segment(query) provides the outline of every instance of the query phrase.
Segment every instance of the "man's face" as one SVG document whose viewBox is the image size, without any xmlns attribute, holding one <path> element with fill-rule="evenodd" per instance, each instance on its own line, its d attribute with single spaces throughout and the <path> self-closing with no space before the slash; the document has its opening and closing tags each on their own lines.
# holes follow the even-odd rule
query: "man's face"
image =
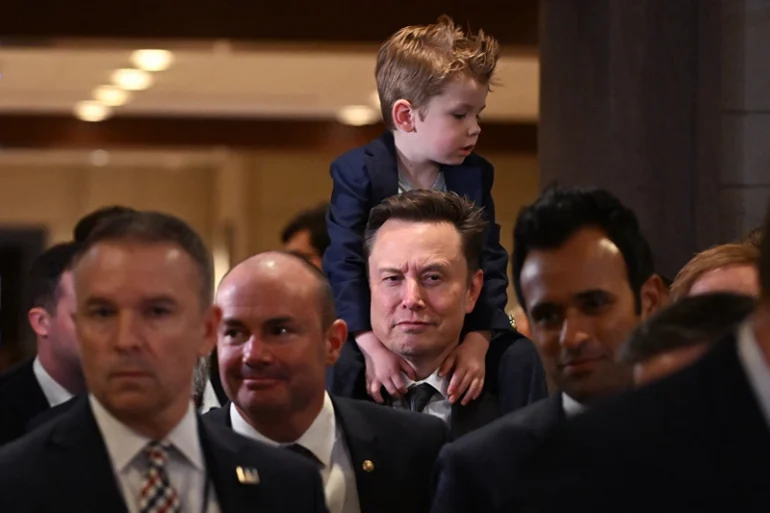
<svg viewBox="0 0 770 513">
<path fill-rule="evenodd" d="M 294 253 L 303 257 L 309 261 L 318 268 L 322 270 L 322 256 L 312 244 L 311 234 L 309 230 L 301 230 L 293 235 L 285 244 L 283 250 Z"/>
<path fill-rule="evenodd" d="M 58 292 L 59 296 L 56 306 L 55 315 L 50 316 L 50 322 L 47 336 L 51 347 L 57 360 L 66 364 L 68 368 L 80 369 L 80 354 L 75 329 L 74 317 L 76 308 L 72 271 L 67 271 L 61 275 Z"/>
<path fill-rule="evenodd" d="M 90 390 L 100 402 L 118 419 L 145 419 L 163 415 L 171 408 L 181 409 L 190 401 L 193 371 L 198 358 L 208 355 L 213 348 L 219 311 L 213 307 L 203 308 L 200 296 L 201 278 L 191 257 L 175 244 L 164 243 L 150 244 L 126 241 L 105 241 L 94 246 L 77 263 L 74 274 L 77 303 L 76 326 L 81 348 L 84 373 Z"/>
<path fill-rule="evenodd" d="M 433 358 L 446 353 L 459 343 L 459 337 L 466 314 L 472 311 L 481 289 L 482 274 L 479 270 L 469 279 L 466 259 L 463 253 L 461 235 L 451 223 L 424 223 L 389 220 L 378 231 L 369 259 L 369 278 L 371 290 L 371 321 L 374 334 L 392 351 L 408 360 L 412 357 Z"/>
<path fill-rule="evenodd" d="M 595 398 L 616 393 L 631 383 L 631 368 L 616 361 L 616 353 L 641 318 L 635 312 L 634 297 L 628 281 L 627 269 L 621 251 L 599 229 L 585 228 L 575 233 L 559 248 L 546 250 L 533 250 L 528 253 L 521 272 L 520 283 L 530 321 L 530 328 L 533 340 L 538 346 L 545 365 L 557 387 L 579 402 L 589 402 Z M 643 311 L 652 310 L 652 303 L 645 299 Z"/>
<path fill-rule="evenodd" d="M 278 254 L 253 265 L 248 261 L 232 271 L 220 285 L 217 295 L 217 303 L 224 315 L 218 331 L 218 354 L 220 371 L 227 394 L 246 417 L 257 418 L 261 415 L 278 413 L 285 415 L 305 411 L 322 399 L 325 386 L 326 367 L 334 364 L 347 335 L 344 322 L 338 320 L 326 331 L 323 327 L 318 279 L 300 262 L 293 257 Z"/>
</svg>

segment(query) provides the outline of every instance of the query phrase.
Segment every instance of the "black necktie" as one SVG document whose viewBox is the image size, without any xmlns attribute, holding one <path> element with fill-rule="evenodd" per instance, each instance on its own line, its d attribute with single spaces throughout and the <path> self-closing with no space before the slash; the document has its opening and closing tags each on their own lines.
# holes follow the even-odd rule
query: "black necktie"
<svg viewBox="0 0 770 513">
<path fill-rule="evenodd" d="M 427 405 L 432 396 L 436 393 L 436 389 L 431 385 L 427 383 L 421 383 L 421 384 L 410 387 L 407 392 L 407 399 L 411 406 L 411 410 L 417 412 L 422 412 Z"/>
<path fill-rule="evenodd" d="M 301 445 L 296 443 L 288 445 L 282 447 L 306 458 L 311 461 L 317 466 L 323 469 L 324 465 L 313 453 L 313 452 Z"/>
</svg>

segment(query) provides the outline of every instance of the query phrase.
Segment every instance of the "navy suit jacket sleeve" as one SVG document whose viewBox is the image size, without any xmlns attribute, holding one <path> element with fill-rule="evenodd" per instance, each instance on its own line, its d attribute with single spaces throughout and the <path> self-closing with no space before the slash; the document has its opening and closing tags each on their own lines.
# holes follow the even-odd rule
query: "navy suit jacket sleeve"
<svg viewBox="0 0 770 513">
<path fill-rule="evenodd" d="M 333 182 L 333 188 L 329 207 L 327 213 L 327 229 L 331 243 L 325 252 L 323 266 L 333 290 L 339 317 L 346 322 L 351 333 L 370 330 L 370 294 L 363 251 L 363 235 L 371 206 L 371 183 L 367 172 L 360 163 L 361 158 L 356 159 L 348 153 L 332 163 L 330 172 Z"/>
<path fill-rule="evenodd" d="M 507 303 L 507 288 L 508 284 L 507 271 L 508 256 L 507 252 L 500 243 L 500 226 L 496 223 L 494 202 L 492 196 L 492 188 L 494 180 L 494 168 L 487 161 L 482 161 L 482 201 L 480 206 L 484 208 L 484 214 L 488 224 L 485 243 L 481 259 L 481 264 L 484 274 L 484 281 L 482 291 L 474 309 L 466 318 L 464 331 L 511 330 L 511 325 L 505 310 Z"/>
</svg>

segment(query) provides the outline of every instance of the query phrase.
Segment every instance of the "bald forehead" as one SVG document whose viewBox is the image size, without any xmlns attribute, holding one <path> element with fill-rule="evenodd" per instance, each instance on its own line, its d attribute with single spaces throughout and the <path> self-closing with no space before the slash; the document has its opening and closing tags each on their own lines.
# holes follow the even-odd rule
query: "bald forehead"
<svg viewBox="0 0 770 513">
<path fill-rule="evenodd" d="M 319 278 L 309 266 L 298 257 L 289 254 L 278 252 L 268 252 L 253 256 L 235 266 L 223 279 L 217 291 L 217 302 L 224 295 L 235 288 L 240 289 L 255 287 L 267 281 L 274 281 L 285 283 L 293 288 L 310 283 L 313 287 L 304 287 L 309 292 L 316 292 L 320 283 Z"/>
</svg>

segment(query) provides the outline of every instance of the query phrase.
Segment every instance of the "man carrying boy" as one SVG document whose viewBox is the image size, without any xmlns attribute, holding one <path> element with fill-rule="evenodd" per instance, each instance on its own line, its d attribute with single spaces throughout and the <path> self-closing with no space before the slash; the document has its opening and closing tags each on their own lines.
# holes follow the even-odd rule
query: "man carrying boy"
<svg viewBox="0 0 770 513">
<path fill-rule="evenodd" d="M 347 152 L 331 164 L 331 174 L 334 185 L 326 222 L 331 242 L 324 258 L 324 269 L 332 284 L 340 317 L 346 321 L 359 350 L 344 351 L 340 363 L 349 358 L 363 360 L 366 366 L 367 392 L 380 403 L 382 386 L 392 397 L 401 397 L 408 391 L 403 375 L 416 380 L 414 370 L 405 360 L 386 348 L 373 332 L 370 319 L 370 294 L 363 244 L 364 231 L 370 210 L 387 197 L 420 188 L 455 192 L 482 207 L 487 225 L 481 263 L 483 271 L 483 285 L 477 305 L 465 319 L 462 341 L 443 361 L 438 374 L 451 377 L 447 390 L 449 402 L 453 404 L 461 398 L 463 406 L 480 396 L 486 379 L 495 380 L 497 358 L 491 359 L 493 366 L 487 376 L 485 363 L 491 340 L 493 353 L 500 357 L 511 340 L 510 336 L 492 340 L 494 335 L 512 330 L 505 308 L 507 301 L 507 253 L 500 243 L 491 194 L 494 170 L 491 164 L 473 152 L 480 133 L 479 117 L 484 108 L 499 54 L 499 44 L 485 33 L 467 34 L 443 16 L 437 24 L 403 28 L 382 45 L 378 55 L 376 75 L 383 118 L 388 129 L 386 133 L 366 146 Z M 330 379 L 329 389 L 343 396 L 352 384 Z"/>
</svg>

